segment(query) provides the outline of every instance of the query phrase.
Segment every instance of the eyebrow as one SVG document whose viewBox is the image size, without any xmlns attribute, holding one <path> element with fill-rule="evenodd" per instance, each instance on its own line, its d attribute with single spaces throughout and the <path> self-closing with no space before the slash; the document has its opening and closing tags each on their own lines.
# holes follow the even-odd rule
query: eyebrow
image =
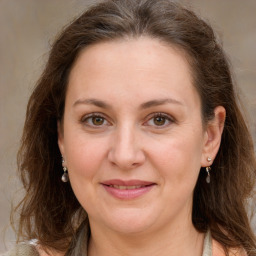
<svg viewBox="0 0 256 256">
<path fill-rule="evenodd" d="M 80 99 L 74 102 L 76 103 L 73 104 L 73 108 L 74 107 L 81 104 L 90 105 L 94 105 L 101 108 L 110 109 L 111 107 L 110 105 L 100 100 L 95 99 L 91 98 L 93 99 Z"/>
<path fill-rule="evenodd" d="M 150 108 L 151 107 L 158 106 L 166 104 L 177 104 L 183 106 L 183 104 L 179 101 L 176 100 L 172 98 L 167 98 L 165 99 L 161 99 L 151 100 L 147 102 L 141 104 L 139 108 L 142 109 Z M 103 101 L 96 99 L 90 98 L 92 99 L 79 99 L 73 104 L 73 108 L 74 107 L 81 104 L 90 105 L 94 105 L 98 107 L 106 109 L 110 109 L 112 108 L 111 105 L 110 105 Z"/>
<path fill-rule="evenodd" d="M 182 102 L 176 100 L 176 99 L 171 98 L 168 98 L 164 99 L 158 99 L 149 101 L 142 104 L 141 104 L 140 108 L 143 109 L 144 109 L 156 106 L 163 105 L 168 103 L 173 104 L 177 104 L 183 106 Z"/>
</svg>

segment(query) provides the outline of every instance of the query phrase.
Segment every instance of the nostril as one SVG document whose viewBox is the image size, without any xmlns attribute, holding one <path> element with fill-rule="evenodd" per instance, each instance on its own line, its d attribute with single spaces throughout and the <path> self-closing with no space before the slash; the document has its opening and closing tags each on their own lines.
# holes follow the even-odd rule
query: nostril
<svg viewBox="0 0 256 256">
<path fill-rule="evenodd" d="M 132 169 L 137 167 L 141 165 L 145 161 L 145 157 L 144 153 L 141 149 L 141 147 L 131 138 L 135 135 L 133 134 L 132 136 L 128 134 L 127 136 L 127 133 L 125 137 L 124 134 L 119 140 L 115 139 L 112 143 L 111 147 L 109 150 L 108 155 L 108 159 L 110 163 L 114 166 L 118 166 L 121 169 L 127 170 L 128 169 Z"/>
</svg>

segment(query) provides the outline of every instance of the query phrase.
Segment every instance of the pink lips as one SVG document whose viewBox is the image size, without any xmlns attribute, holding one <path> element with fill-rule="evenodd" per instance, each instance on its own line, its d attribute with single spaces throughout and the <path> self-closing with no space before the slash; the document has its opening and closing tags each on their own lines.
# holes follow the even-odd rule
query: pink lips
<svg viewBox="0 0 256 256">
<path fill-rule="evenodd" d="M 101 183 L 107 192 L 111 194 L 113 196 L 119 199 L 133 199 L 141 196 L 145 194 L 151 190 L 156 184 L 151 182 L 144 181 L 138 180 L 132 180 L 126 181 L 120 180 L 114 179 L 116 180 L 111 180 L 105 181 Z"/>
</svg>

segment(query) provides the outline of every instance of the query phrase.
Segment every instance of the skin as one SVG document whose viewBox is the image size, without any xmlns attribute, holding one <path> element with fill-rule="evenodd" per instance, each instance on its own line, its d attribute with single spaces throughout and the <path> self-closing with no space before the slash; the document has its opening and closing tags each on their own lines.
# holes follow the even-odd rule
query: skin
<svg viewBox="0 0 256 256">
<path fill-rule="evenodd" d="M 191 217 L 193 192 L 201 167 L 209 166 L 208 157 L 213 160 L 219 148 L 225 115 L 225 109 L 220 106 L 215 109 L 215 117 L 203 128 L 199 95 L 192 83 L 192 78 L 190 68 L 183 52 L 158 40 L 145 37 L 137 39 L 120 40 L 95 44 L 83 50 L 71 71 L 66 98 L 63 122 L 58 124 L 58 144 L 65 161 L 64 165 L 68 168 L 70 182 L 77 198 L 88 214 L 91 228 L 91 236 L 88 252 L 89 256 L 116 255 L 202 255 L 204 235 L 197 232 L 192 223 Z M 102 186 L 102 182 L 112 179 L 149 181 L 155 184 L 150 191 L 136 198 L 127 200 L 114 197 Z"/>
</svg>

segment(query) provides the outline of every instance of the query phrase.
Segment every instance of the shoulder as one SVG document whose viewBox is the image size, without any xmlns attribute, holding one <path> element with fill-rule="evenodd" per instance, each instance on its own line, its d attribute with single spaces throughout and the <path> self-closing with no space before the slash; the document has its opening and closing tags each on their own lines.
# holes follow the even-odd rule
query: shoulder
<svg viewBox="0 0 256 256">
<path fill-rule="evenodd" d="M 30 244 L 24 243 L 17 245 L 14 247 L 9 251 L 3 254 L 0 255 L 2 256 L 40 256 L 40 255 L 35 246 Z"/>
<path fill-rule="evenodd" d="M 22 243 L 17 245 L 9 251 L 3 254 L 0 254 L 0 256 L 64 256 L 64 254 L 55 252 L 49 252 L 44 250 L 38 245 L 27 243 Z"/>
<path fill-rule="evenodd" d="M 221 244 L 216 241 L 217 240 L 212 239 L 212 256 L 225 256 L 225 253 L 223 248 Z M 247 256 L 247 254 L 244 249 L 240 248 L 233 248 L 235 249 L 230 249 L 229 251 L 229 255 L 232 256 Z"/>
</svg>

